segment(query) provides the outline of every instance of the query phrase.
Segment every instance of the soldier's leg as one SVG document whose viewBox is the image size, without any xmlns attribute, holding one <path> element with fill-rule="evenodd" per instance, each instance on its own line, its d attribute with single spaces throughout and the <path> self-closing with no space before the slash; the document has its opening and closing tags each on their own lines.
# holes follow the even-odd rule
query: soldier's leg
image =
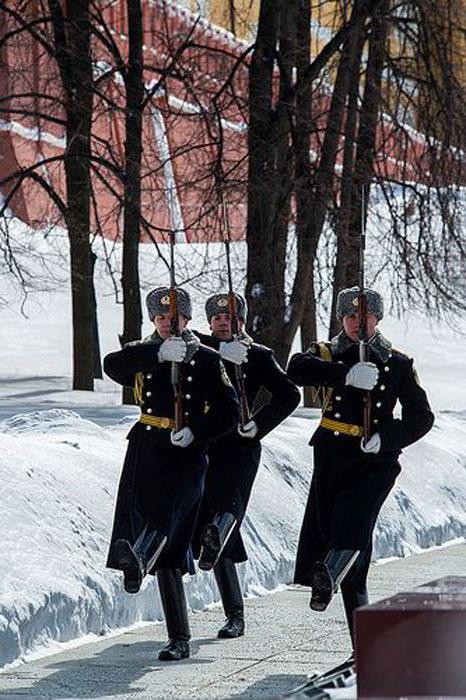
<svg viewBox="0 0 466 700">
<path fill-rule="evenodd" d="M 311 609 L 318 611 L 322 611 L 327 608 L 334 594 L 342 583 L 359 555 L 359 551 L 348 549 L 337 550 L 331 549 L 323 562 L 319 561 L 314 564 L 312 583 L 312 594 L 310 602 Z"/>
<path fill-rule="evenodd" d="M 232 638 L 244 635 L 244 604 L 235 563 L 230 559 L 226 557 L 222 557 L 217 563 L 214 568 L 214 573 L 227 620 L 225 625 L 218 631 L 218 638 Z"/>
<path fill-rule="evenodd" d="M 354 611 L 361 606 L 368 604 L 369 600 L 367 588 L 367 577 L 371 559 L 372 545 L 368 548 L 360 553 L 347 577 L 342 581 L 341 589 L 347 622 L 351 637 L 354 647 Z"/>
<path fill-rule="evenodd" d="M 186 601 L 181 572 L 179 569 L 160 569 L 157 573 L 159 591 L 165 618 L 168 636 L 168 641 L 159 654 L 159 660 L 170 661 L 188 658 L 190 653 L 189 645 L 190 633 Z"/>
<path fill-rule="evenodd" d="M 216 456 L 211 465 L 212 483 L 209 489 L 205 494 L 205 498 L 215 510 L 216 515 L 213 521 L 205 526 L 200 539 L 201 543 L 201 548 L 199 560 L 199 568 L 206 570 L 211 570 L 219 560 L 229 540 L 233 536 L 236 541 L 240 525 L 244 517 L 255 477 L 259 466 L 261 451 L 260 444 L 251 447 L 243 448 L 235 453 L 226 452 L 222 455 Z M 225 554 L 232 557 L 232 548 L 229 546 Z"/>
<path fill-rule="evenodd" d="M 216 515 L 212 523 L 209 523 L 204 529 L 201 536 L 201 548 L 199 560 L 199 568 L 206 571 L 210 570 L 215 566 L 219 559 L 224 548 L 232 534 L 237 521 L 235 516 L 231 513 L 227 512 L 223 512 Z"/>
<path fill-rule="evenodd" d="M 143 578 L 154 565 L 162 550 L 167 540 L 166 536 L 150 523 L 146 523 L 133 545 L 126 539 L 120 539 L 116 540 L 114 547 L 115 556 L 124 573 L 124 586 L 127 593 L 136 593 L 139 591 Z"/>
</svg>

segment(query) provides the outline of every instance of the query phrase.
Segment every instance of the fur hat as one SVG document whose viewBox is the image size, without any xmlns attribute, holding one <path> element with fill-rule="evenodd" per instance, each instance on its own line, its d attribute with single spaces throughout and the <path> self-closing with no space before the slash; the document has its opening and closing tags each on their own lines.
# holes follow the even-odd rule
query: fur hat
<svg viewBox="0 0 466 700">
<path fill-rule="evenodd" d="M 152 321 L 155 316 L 165 314 L 170 311 L 170 287 L 158 287 L 149 292 L 146 298 L 146 302 L 149 318 Z M 178 313 L 183 314 L 188 320 L 192 318 L 192 306 L 190 296 L 186 290 L 176 287 L 176 297 Z"/>
<path fill-rule="evenodd" d="M 211 321 L 212 316 L 222 313 L 229 313 L 229 297 L 228 293 L 218 293 L 220 294 L 215 294 L 208 298 L 205 304 L 205 310 L 208 321 Z M 245 322 L 247 313 L 247 305 L 245 299 L 237 293 L 235 294 L 237 310 L 239 319 Z"/>
<path fill-rule="evenodd" d="M 358 311 L 358 303 L 359 287 L 355 286 L 354 287 L 343 289 L 338 293 L 336 309 L 337 318 L 341 320 L 344 316 L 353 314 Z M 377 291 L 367 288 L 363 290 L 366 296 L 367 304 L 367 313 L 375 315 L 379 321 L 383 318 L 384 312 L 384 305 L 382 296 Z"/>
</svg>

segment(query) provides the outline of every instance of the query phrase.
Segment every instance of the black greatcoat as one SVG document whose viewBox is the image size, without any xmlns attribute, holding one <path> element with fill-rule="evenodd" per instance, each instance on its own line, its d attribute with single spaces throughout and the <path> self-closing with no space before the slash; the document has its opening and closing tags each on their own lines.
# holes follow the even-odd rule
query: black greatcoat
<svg viewBox="0 0 466 700">
<path fill-rule="evenodd" d="M 378 383 L 372 391 L 372 433 L 378 432 L 382 440 L 379 454 L 364 454 L 360 448 L 360 437 L 354 437 L 319 426 L 311 439 L 314 450 L 314 468 L 309 495 L 299 540 L 294 582 L 311 586 L 313 562 L 323 559 L 329 549 L 345 549 L 362 550 L 360 561 L 364 561 L 364 571 L 359 571 L 358 577 L 364 585 L 369 566 L 373 531 L 378 514 L 401 469 L 398 460 L 401 450 L 419 439 L 431 429 L 434 419 L 425 392 L 421 387 L 411 359 L 402 353 L 393 349 L 383 355 L 384 360 L 372 353 L 370 359 L 379 369 Z M 348 369 L 359 360 L 357 344 L 351 343 L 339 353 L 332 352 L 332 361 L 321 359 L 321 344 L 313 344 L 308 352 L 294 355 L 289 362 L 288 374 L 297 385 L 332 388 L 331 395 L 322 415 L 337 422 L 363 426 L 363 390 L 344 385 Z M 393 411 L 398 400 L 401 405 L 401 418 L 394 418 Z M 330 351 L 339 345 L 325 343 Z"/>
<path fill-rule="evenodd" d="M 249 348 L 247 363 L 241 365 L 245 383 L 248 405 L 252 408 L 261 388 L 265 388 L 270 395 L 270 402 L 262 407 L 252 416 L 258 427 L 258 434 L 252 439 L 241 437 L 236 430 L 209 445 L 208 450 L 209 463 L 194 542 L 195 557 L 199 556 L 201 533 L 206 524 L 212 521 L 216 514 L 229 511 L 237 518 L 237 524 L 223 551 L 223 555 L 238 563 L 248 559 L 240 531 L 240 526 L 245 515 L 252 488 L 260 462 L 261 450 L 260 440 L 286 418 L 298 405 L 300 398 L 299 390 L 289 379 L 277 362 L 271 349 L 254 343 Z M 218 349 L 221 341 L 213 336 L 198 334 L 203 344 Z M 231 381 L 236 388 L 235 365 L 226 361 L 224 364 Z"/>
<path fill-rule="evenodd" d="M 133 544 L 146 523 L 150 522 L 169 538 L 151 573 L 160 568 L 179 568 L 183 572 L 194 572 L 190 543 L 201 496 L 207 463 L 206 446 L 210 441 L 237 425 L 239 409 L 235 393 L 217 353 L 200 346 L 188 363 L 181 363 L 180 381 L 183 398 L 184 426 L 190 426 L 196 440 L 186 448 L 174 447 L 170 441 L 170 430 L 145 425 L 138 421 L 131 429 L 127 437 L 129 443 L 120 481 L 107 567 L 118 568 L 113 553 L 113 545 L 118 538 L 125 538 Z M 105 372 L 119 384 L 133 387 L 137 373 L 142 382 L 141 413 L 150 416 L 174 418 L 174 396 L 170 378 L 171 362 L 158 363 L 157 355 L 161 340 L 147 341 L 126 346 L 122 350 L 107 355 L 104 361 Z"/>
</svg>

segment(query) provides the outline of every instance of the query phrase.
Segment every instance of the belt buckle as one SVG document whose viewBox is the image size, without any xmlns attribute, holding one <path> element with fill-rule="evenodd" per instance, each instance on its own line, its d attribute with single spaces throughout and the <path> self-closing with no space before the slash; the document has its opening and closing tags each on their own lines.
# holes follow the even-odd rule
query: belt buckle
<svg viewBox="0 0 466 700">
<path fill-rule="evenodd" d="M 160 427 L 166 429 L 170 427 L 170 419 L 166 417 L 162 417 L 160 420 Z"/>
<path fill-rule="evenodd" d="M 350 434 L 353 436 L 358 436 L 359 434 L 359 427 L 355 425 L 352 425 L 350 429 Z"/>
</svg>

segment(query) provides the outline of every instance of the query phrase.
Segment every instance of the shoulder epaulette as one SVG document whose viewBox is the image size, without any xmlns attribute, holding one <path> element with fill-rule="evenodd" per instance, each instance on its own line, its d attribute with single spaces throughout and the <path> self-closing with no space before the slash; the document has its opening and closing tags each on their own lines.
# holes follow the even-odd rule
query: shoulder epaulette
<svg viewBox="0 0 466 700">
<path fill-rule="evenodd" d="M 315 341 L 310 346 L 308 350 L 310 353 L 318 356 L 322 359 L 326 361 L 332 361 L 332 355 L 330 347 L 330 344 L 323 341 L 319 342 Z"/>
<path fill-rule="evenodd" d="M 392 353 L 396 353 L 397 354 L 405 359 L 409 360 L 413 358 L 409 356 L 409 355 L 402 351 L 396 348 L 392 347 Z"/>
</svg>

